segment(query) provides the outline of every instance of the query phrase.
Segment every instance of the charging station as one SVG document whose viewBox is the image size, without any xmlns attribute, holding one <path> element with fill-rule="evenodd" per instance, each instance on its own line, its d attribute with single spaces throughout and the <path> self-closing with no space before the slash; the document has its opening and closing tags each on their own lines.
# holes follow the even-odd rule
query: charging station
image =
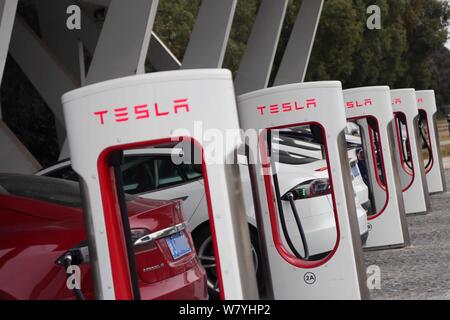
<svg viewBox="0 0 450 320">
<path fill-rule="evenodd" d="M 126 149 L 147 147 L 177 141 L 191 141 L 204 149 L 202 135 L 209 130 L 223 134 L 228 130 L 239 130 L 239 125 L 232 79 L 230 71 L 214 69 L 203 69 L 163 72 L 122 78 L 95 84 L 66 93 L 62 98 L 73 170 L 79 173 L 96 295 L 98 299 L 131 299 L 136 298 L 134 285 L 131 280 L 130 257 L 127 253 L 126 229 L 120 217 L 122 213 L 120 199 L 124 193 L 113 185 L 117 176 L 108 163 L 114 155 Z M 257 299 L 258 295 L 247 222 L 244 207 L 238 166 L 225 163 L 236 163 L 233 158 L 240 141 L 233 141 L 223 145 L 222 159 L 214 163 L 202 152 L 202 168 L 216 258 L 220 291 L 223 299 Z M 183 128 L 184 135 L 176 135 L 174 129 Z M 203 130 L 198 130 L 197 125 L 201 125 Z"/>
<path fill-rule="evenodd" d="M 430 207 L 430 201 L 426 181 L 423 161 L 422 150 L 419 145 L 418 125 L 419 117 L 416 95 L 414 89 L 397 89 L 391 91 L 392 108 L 394 113 L 394 117 L 395 125 L 393 129 L 394 131 L 396 150 L 396 160 L 401 182 L 406 215 L 407 214 L 426 214 Z"/>
<path fill-rule="evenodd" d="M 429 193 L 433 194 L 447 191 L 445 176 L 445 170 L 443 165 L 436 116 L 437 118 L 437 109 L 434 90 L 421 90 L 416 92 L 417 102 L 419 111 L 420 123 L 419 131 L 423 145 L 428 151 L 428 159 L 424 160 L 427 184 Z"/>
<path fill-rule="evenodd" d="M 355 123 L 359 126 L 364 155 L 363 164 L 367 173 L 367 180 L 372 205 L 368 214 L 369 228 L 370 232 L 364 248 L 376 249 L 408 246 L 410 242 L 399 176 L 395 163 L 393 146 L 394 140 L 392 129 L 394 118 L 391 105 L 390 90 L 388 86 L 377 86 L 349 89 L 343 91 L 347 120 Z"/>
<path fill-rule="evenodd" d="M 368 298 L 365 269 L 363 261 L 361 243 L 351 182 L 350 169 L 347 157 L 344 131 L 346 123 L 341 84 L 338 81 L 291 84 L 264 89 L 244 94 L 237 98 L 239 115 L 241 126 L 246 132 L 253 130 L 258 131 L 255 151 L 249 153 L 250 175 L 253 179 L 254 199 L 257 216 L 258 231 L 263 250 L 262 254 L 267 255 L 268 265 L 273 298 L 278 299 L 355 299 Z M 327 156 L 327 168 L 329 176 L 335 226 L 334 246 L 328 254 L 319 260 L 307 260 L 298 255 L 289 243 L 285 231 L 280 223 L 279 195 L 275 181 L 275 171 L 267 145 L 267 136 L 274 130 L 296 127 L 309 124 L 311 131 L 319 131 L 323 136 L 324 152 Z M 298 231 L 302 234 L 299 216 L 296 212 Z"/>
</svg>

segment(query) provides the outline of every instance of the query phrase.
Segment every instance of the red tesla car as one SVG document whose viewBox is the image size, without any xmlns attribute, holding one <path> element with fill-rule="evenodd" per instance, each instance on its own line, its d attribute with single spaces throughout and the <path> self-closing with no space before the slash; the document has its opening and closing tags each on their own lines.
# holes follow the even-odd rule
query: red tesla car
<svg viewBox="0 0 450 320">
<path fill-rule="evenodd" d="M 53 178 L 24 175 L 0 174 L 0 299 L 73 299 L 83 297 L 90 300 L 95 298 L 89 262 L 89 257 L 79 188 L 77 183 Z M 205 272 L 196 255 L 191 236 L 185 226 L 180 204 L 176 201 L 159 201 L 126 196 L 139 285 L 142 299 L 208 299 Z M 80 291 L 68 289 L 66 269 L 60 262 L 69 252 L 74 264 L 78 264 L 80 272 Z"/>
</svg>

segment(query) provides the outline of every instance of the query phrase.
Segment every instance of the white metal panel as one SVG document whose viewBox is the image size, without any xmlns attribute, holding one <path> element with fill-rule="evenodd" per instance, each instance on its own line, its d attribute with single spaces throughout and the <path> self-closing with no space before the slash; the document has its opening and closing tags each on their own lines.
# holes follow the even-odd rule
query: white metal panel
<svg viewBox="0 0 450 320">
<path fill-rule="evenodd" d="M 111 299 L 115 297 L 106 225 L 103 214 L 102 193 L 99 183 L 100 178 L 97 167 L 100 154 L 109 148 L 150 141 L 177 136 L 190 136 L 202 143 L 202 134 L 208 130 L 217 130 L 223 133 L 227 129 L 239 130 L 231 72 L 223 70 L 208 70 L 202 69 L 165 72 L 128 77 L 95 84 L 64 94 L 63 100 L 72 165 L 75 171 L 81 176 L 85 190 L 86 212 L 89 219 L 88 230 L 95 243 L 94 249 L 95 257 L 93 271 L 98 284 L 100 298 Z M 249 236 L 242 195 L 242 187 L 236 170 L 237 166 L 223 165 L 227 161 L 233 160 L 234 152 L 238 146 L 238 141 L 224 144 L 222 163 L 211 163 L 207 157 L 205 163 L 208 180 L 207 189 L 209 193 L 212 209 L 210 216 L 214 222 L 221 273 L 225 298 L 230 299 L 254 299 L 258 296 Z M 152 111 L 143 119 L 137 119 L 133 112 L 135 106 L 146 104 L 152 110 L 155 103 L 171 113 L 165 116 L 158 116 Z M 126 107 L 129 114 L 127 121 L 115 121 L 116 106 Z M 188 105 L 175 114 L 173 107 L 176 99 L 187 99 L 183 103 Z M 103 125 L 101 119 L 94 112 L 105 111 Z M 185 129 L 184 133 L 174 134 L 174 128 Z M 201 122 L 203 130 L 197 128 Z"/>
<path fill-rule="evenodd" d="M 427 186 L 421 149 L 419 146 L 417 121 L 418 117 L 417 99 L 414 89 L 397 89 L 391 91 L 391 96 L 393 112 L 401 112 L 405 114 L 407 123 L 407 127 L 409 134 L 409 143 L 411 150 L 411 154 L 413 169 L 413 176 L 412 181 L 407 186 L 403 185 L 403 195 L 406 214 L 410 214 L 427 213 L 430 207 L 430 203 Z M 395 139 L 397 143 L 396 161 L 399 166 L 400 175 L 402 168 L 398 143 L 399 139 Z M 393 134 L 397 137 L 397 131 Z"/>
<path fill-rule="evenodd" d="M 377 207 L 377 213 L 368 219 L 371 227 L 365 248 L 371 248 L 393 246 L 402 246 L 409 245 L 409 234 L 407 226 L 400 183 L 394 157 L 391 153 L 391 147 L 390 135 L 391 125 L 394 119 L 391 105 L 390 90 L 388 86 L 380 86 L 378 87 L 367 87 L 344 90 L 344 100 L 347 119 L 373 117 L 377 119 L 379 130 L 380 148 L 382 161 L 384 166 L 385 190 L 380 190 L 384 196 L 383 204 Z M 366 159 L 366 167 L 373 168 L 375 164 Z M 373 181 L 374 187 L 378 187 L 377 181 Z"/>
<path fill-rule="evenodd" d="M 416 92 L 418 103 L 418 108 L 426 111 L 427 121 L 432 152 L 432 166 L 428 171 L 426 168 L 426 176 L 429 194 L 447 191 L 446 190 L 445 170 L 442 161 L 439 139 L 439 134 L 436 121 L 437 109 L 434 90 L 422 90 Z"/>
<path fill-rule="evenodd" d="M 346 122 L 341 83 L 329 81 L 285 85 L 256 91 L 238 97 L 238 109 L 241 126 L 244 130 L 253 129 L 259 130 L 287 126 L 293 127 L 312 122 L 321 124 L 324 129 L 327 143 L 329 166 L 329 174 L 333 186 L 336 212 L 340 233 L 333 253 L 322 261 L 300 261 L 285 251 L 274 238 L 275 224 L 271 221 L 270 206 L 274 204 L 273 199 L 264 198 L 261 202 L 264 234 L 268 253 L 274 295 L 276 299 L 358 299 L 368 297 L 368 292 L 365 281 L 366 277 L 362 257 L 361 243 L 354 199 L 351 187 L 350 171 L 345 144 L 343 138 Z M 265 195 L 269 191 L 260 177 L 255 191 L 260 195 Z M 307 273 L 313 273 L 316 278 L 315 284 L 309 284 L 304 280 Z M 284 104 L 284 109 L 268 108 L 272 106 L 281 107 Z M 259 162 L 257 172 L 261 172 L 262 168 Z"/>
</svg>

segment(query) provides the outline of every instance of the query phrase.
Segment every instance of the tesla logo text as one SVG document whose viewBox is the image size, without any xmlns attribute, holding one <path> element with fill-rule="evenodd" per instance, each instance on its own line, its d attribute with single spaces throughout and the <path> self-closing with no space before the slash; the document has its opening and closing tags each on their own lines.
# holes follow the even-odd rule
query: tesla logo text
<svg viewBox="0 0 450 320">
<path fill-rule="evenodd" d="M 298 101 L 281 103 L 277 104 L 273 104 L 265 106 L 266 105 L 261 105 L 256 108 L 261 116 L 265 115 L 267 112 L 272 115 L 277 114 L 281 112 L 286 112 L 299 111 L 305 109 L 313 108 L 317 107 L 317 104 L 316 99 L 309 99 L 303 104 L 302 104 Z"/>
<path fill-rule="evenodd" d="M 133 107 L 122 107 L 113 109 L 111 113 L 110 110 L 100 110 L 93 113 L 94 116 L 98 118 L 100 124 L 104 125 L 106 120 L 112 117 L 116 123 L 131 121 L 129 120 L 138 120 L 145 119 L 153 117 L 161 117 L 168 116 L 171 114 L 177 114 L 181 112 L 188 112 L 190 111 L 187 97 L 183 99 L 179 99 L 173 100 L 173 104 L 169 107 L 161 107 L 158 103 L 137 105 Z"/>
<path fill-rule="evenodd" d="M 352 108 L 359 107 L 366 107 L 370 105 L 372 105 L 372 99 L 368 98 L 367 98 L 363 100 L 350 101 L 346 102 L 346 107 L 350 109 Z"/>
<path fill-rule="evenodd" d="M 394 105 L 398 105 L 402 103 L 402 102 L 401 98 L 395 98 L 392 103 Z"/>
</svg>

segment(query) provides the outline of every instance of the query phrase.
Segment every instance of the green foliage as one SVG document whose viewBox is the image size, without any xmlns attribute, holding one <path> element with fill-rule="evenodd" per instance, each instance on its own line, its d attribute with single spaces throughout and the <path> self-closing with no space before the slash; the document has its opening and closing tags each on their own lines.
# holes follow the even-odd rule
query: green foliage
<svg viewBox="0 0 450 320">
<path fill-rule="evenodd" d="M 372 85 L 389 85 L 394 88 L 411 87 L 418 89 L 436 88 L 439 104 L 450 104 L 450 52 L 442 46 L 446 42 L 449 11 L 448 1 L 434 0 L 325 0 L 323 10 L 309 64 L 306 80 L 311 81 L 332 79 L 342 81 L 344 87 L 352 87 Z M 44 165 L 57 159 L 58 151 L 53 116 L 37 93 L 17 66 L 9 58 L 6 67 L 2 89 L 3 118 L 20 139 Z M 178 59 L 182 60 L 202 0 L 160 0 L 154 26 L 154 30 Z M 237 5 L 223 66 L 229 68 L 234 74 L 237 70 L 254 22 L 261 0 L 239 0 Z M 271 79 L 275 75 L 301 4 L 302 0 L 290 0 L 282 29 Z M 39 35 L 37 16 L 31 1 L 19 1 L 19 13 Z M 368 16 L 366 8 L 374 3 L 381 8 L 381 30 L 370 30 L 365 26 Z"/>
<path fill-rule="evenodd" d="M 352 87 L 383 84 L 398 88 L 403 87 L 414 87 L 418 89 L 430 88 L 432 81 L 432 75 L 430 67 L 431 55 L 445 43 L 447 36 L 447 18 L 449 11 L 447 2 L 436 0 L 335 0 L 326 0 L 324 6 L 313 51 L 308 69 L 307 80 L 337 79 L 342 81 L 344 87 Z M 381 12 L 381 29 L 369 30 L 366 26 L 367 17 L 366 8 L 373 4 L 379 5 Z"/>
<path fill-rule="evenodd" d="M 426 89 L 430 87 L 432 82 L 432 76 L 430 67 L 431 61 L 431 55 L 445 43 L 447 36 L 447 18 L 449 10 L 447 2 L 432 0 L 415 0 L 410 2 L 406 9 L 405 20 L 406 21 L 405 28 L 407 32 L 408 42 L 408 49 L 405 55 L 405 59 L 408 65 L 407 73 L 406 71 L 401 80 L 405 85 L 421 89 Z"/>
<path fill-rule="evenodd" d="M 200 6 L 201 0 L 160 0 L 158 6 L 158 11 L 155 19 L 154 28 L 155 32 L 168 47 L 177 58 L 181 61 L 189 40 L 190 35 Z"/>
<path fill-rule="evenodd" d="M 433 79 L 431 87 L 435 90 L 436 98 L 438 106 L 446 105 L 450 105 L 450 52 L 447 48 L 443 47 L 434 53 L 432 57 L 432 61 L 430 69 L 433 75 L 432 79 Z"/>
<path fill-rule="evenodd" d="M 364 1 L 358 1 L 356 9 L 358 12 L 358 16 L 363 22 L 362 28 L 360 29 L 362 38 L 360 45 L 354 52 L 352 57 L 352 61 L 355 67 L 350 75 L 343 84 L 350 87 L 369 85 L 386 84 L 391 86 L 395 86 L 397 80 L 400 75 L 405 74 L 406 66 L 402 57 L 406 51 L 407 47 L 407 35 L 403 28 L 402 17 L 404 12 L 402 4 L 404 5 L 405 1 L 390 1 L 384 0 L 375 2 L 381 8 L 381 20 L 382 28 L 378 30 L 370 30 L 366 27 L 365 22 L 367 18 L 366 9 L 370 2 Z"/>
<path fill-rule="evenodd" d="M 331 0 L 325 2 L 311 57 L 306 79 L 307 81 L 320 79 L 321 80 L 339 79 L 345 84 L 346 80 L 350 78 L 356 66 L 353 60 L 354 55 L 361 46 L 365 23 L 356 7 L 348 0 Z"/>
</svg>

